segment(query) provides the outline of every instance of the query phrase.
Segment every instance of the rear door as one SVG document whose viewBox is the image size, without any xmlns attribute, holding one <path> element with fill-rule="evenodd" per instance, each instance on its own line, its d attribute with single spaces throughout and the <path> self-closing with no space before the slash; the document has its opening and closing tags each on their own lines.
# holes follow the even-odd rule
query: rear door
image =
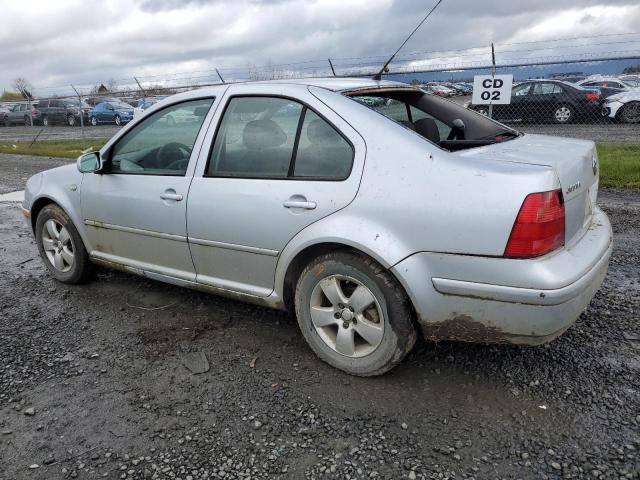
<svg viewBox="0 0 640 480">
<path fill-rule="evenodd" d="M 556 106 L 568 100 L 563 95 L 564 92 L 560 86 L 554 83 L 546 82 L 536 82 L 533 87 L 533 91 L 531 97 L 531 109 L 537 119 L 548 121 L 552 121 L 554 117 L 553 116 Z"/>
<path fill-rule="evenodd" d="M 273 288 L 275 269 L 279 254 L 290 240 L 306 226 L 345 207 L 356 195 L 364 163 L 365 146 L 361 137 L 340 117 L 310 93 L 305 86 L 256 85 L 231 86 L 214 120 L 218 126 L 207 134 L 206 143 L 210 148 L 204 153 L 209 158 L 200 161 L 189 192 L 187 219 L 190 247 L 197 274 L 197 281 L 205 284 L 259 296 L 268 296 Z"/>
</svg>

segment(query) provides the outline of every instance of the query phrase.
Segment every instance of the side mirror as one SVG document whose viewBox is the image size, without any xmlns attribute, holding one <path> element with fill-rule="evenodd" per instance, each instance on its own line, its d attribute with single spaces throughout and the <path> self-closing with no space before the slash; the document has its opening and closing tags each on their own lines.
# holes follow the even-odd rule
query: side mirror
<svg viewBox="0 0 640 480">
<path fill-rule="evenodd" d="M 102 163 L 99 152 L 89 152 L 91 153 L 84 154 L 78 157 L 77 162 L 77 166 L 78 170 L 82 173 L 95 173 L 100 171 L 102 167 Z"/>
</svg>

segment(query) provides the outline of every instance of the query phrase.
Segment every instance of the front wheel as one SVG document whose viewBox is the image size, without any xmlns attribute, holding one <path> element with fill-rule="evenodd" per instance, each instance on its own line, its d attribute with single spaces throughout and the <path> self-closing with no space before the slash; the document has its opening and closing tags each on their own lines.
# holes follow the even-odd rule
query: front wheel
<svg viewBox="0 0 640 480">
<path fill-rule="evenodd" d="M 370 258 L 351 252 L 335 252 L 318 257 L 305 268 L 298 281 L 295 294 L 295 303 L 297 319 L 303 335 L 314 352 L 325 362 L 352 375 L 367 376 L 379 375 L 389 370 L 399 363 L 413 347 L 416 337 L 409 301 L 404 291 L 390 274 Z"/>
<path fill-rule="evenodd" d="M 118 115 L 117 114 L 114 118 L 115 124 L 118 126 L 120 126 L 122 122 L 121 121 L 121 117 Z"/>
<path fill-rule="evenodd" d="M 633 101 L 624 105 L 620 114 L 620 119 L 625 123 L 640 123 L 640 102 Z"/>
<path fill-rule="evenodd" d="M 53 204 L 49 204 L 40 211 L 36 220 L 35 234 L 39 253 L 50 273 L 60 282 L 72 284 L 79 283 L 88 278 L 92 268 L 88 255 L 78 231 L 69 217 L 61 208 Z"/>
<path fill-rule="evenodd" d="M 75 126 L 76 122 L 75 116 L 73 114 L 69 114 L 71 115 L 68 115 L 67 120 L 68 125 L 71 127 Z"/>
<path fill-rule="evenodd" d="M 97 126 L 98 122 L 96 117 L 94 116 L 93 115 L 90 119 L 90 122 L 92 126 Z"/>
<path fill-rule="evenodd" d="M 47 115 L 44 115 L 42 118 L 42 125 L 46 127 L 49 126 L 49 119 Z"/>
<path fill-rule="evenodd" d="M 566 105 L 561 105 L 556 108 L 553 114 L 553 122 L 560 124 L 564 124 L 568 123 L 572 120 L 574 115 L 573 110 L 571 106 L 564 104 Z"/>
</svg>

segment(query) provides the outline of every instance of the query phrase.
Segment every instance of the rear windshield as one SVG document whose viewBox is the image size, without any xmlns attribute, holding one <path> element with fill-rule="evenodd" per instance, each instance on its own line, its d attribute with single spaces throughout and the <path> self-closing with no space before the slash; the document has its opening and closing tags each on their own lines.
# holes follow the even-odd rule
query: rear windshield
<svg viewBox="0 0 640 480">
<path fill-rule="evenodd" d="M 384 89 L 348 92 L 345 94 L 358 102 L 413 131 L 446 150 L 459 150 L 497 143 L 518 137 L 522 134 L 515 130 L 454 102 L 428 94 L 420 90 L 407 88 Z"/>
</svg>

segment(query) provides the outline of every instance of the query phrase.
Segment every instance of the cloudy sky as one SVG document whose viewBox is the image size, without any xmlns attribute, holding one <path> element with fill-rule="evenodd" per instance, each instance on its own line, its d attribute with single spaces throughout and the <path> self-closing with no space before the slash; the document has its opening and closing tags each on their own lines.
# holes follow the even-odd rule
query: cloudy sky
<svg viewBox="0 0 640 480">
<path fill-rule="evenodd" d="M 433 4 L 434 0 L 31 0 L 12 1 L 3 0 L 0 27 L 0 89 L 11 89 L 13 79 L 19 76 L 30 80 L 36 94 L 53 92 L 71 83 L 82 86 L 113 80 L 125 85 L 135 75 L 146 83 L 185 84 L 215 81 L 214 67 L 218 67 L 226 77 L 241 78 L 250 69 L 313 72 L 331 56 L 343 70 L 377 62 L 375 56 L 391 53 Z M 495 42 L 502 59 L 531 58 L 566 55 L 574 57 L 601 52 L 612 54 L 634 51 L 640 55 L 640 2 L 636 0 L 446 0 L 403 50 L 403 60 L 434 65 L 468 65 L 485 59 L 486 45 Z M 538 41 L 582 37 L 555 43 Z"/>
</svg>

